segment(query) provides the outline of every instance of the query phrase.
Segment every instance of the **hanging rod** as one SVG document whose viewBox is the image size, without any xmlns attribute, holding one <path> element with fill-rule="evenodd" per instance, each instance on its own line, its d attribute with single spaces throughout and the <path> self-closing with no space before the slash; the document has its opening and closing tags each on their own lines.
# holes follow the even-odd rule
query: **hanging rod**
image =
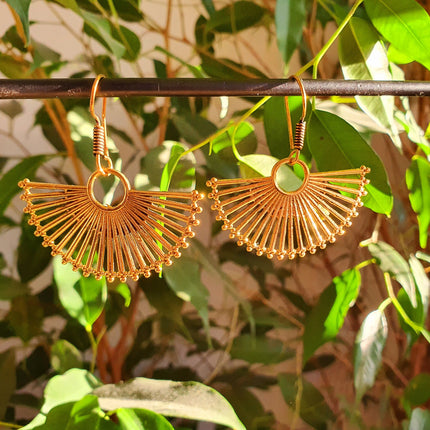
<svg viewBox="0 0 430 430">
<path fill-rule="evenodd" d="M 260 97 L 270 95 L 280 96 L 301 94 L 299 88 L 295 81 L 285 79 L 247 80 L 226 80 L 183 78 L 162 79 L 152 78 L 127 78 L 109 79 L 101 80 L 97 96 L 105 97 L 166 96 L 250 96 Z M 374 96 L 388 95 L 405 96 L 430 96 L 430 82 L 424 81 L 382 81 L 360 80 L 303 80 L 304 86 L 308 95 L 314 96 L 353 96 L 357 95 Z M 20 80 L 8 79 L 0 79 L 0 99 L 36 99 L 59 98 L 89 98 L 94 79 L 24 79 Z"/>
</svg>

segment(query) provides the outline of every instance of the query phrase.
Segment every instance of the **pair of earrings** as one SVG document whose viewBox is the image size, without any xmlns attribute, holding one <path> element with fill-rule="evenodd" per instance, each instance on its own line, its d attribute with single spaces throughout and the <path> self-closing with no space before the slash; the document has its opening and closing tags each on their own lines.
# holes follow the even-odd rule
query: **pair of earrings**
<svg viewBox="0 0 430 430">
<path fill-rule="evenodd" d="M 188 248 L 187 239 L 194 236 L 193 227 L 200 225 L 196 217 L 202 210 L 198 203 L 204 196 L 197 191 L 187 192 L 155 192 L 133 190 L 126 176 L 114 169 L 106 144 L 106 98 L 103 99 L 102 118 L 95 114 L 94 107 L 98 85 L 103 76 L 99 75 L 94 81 L 90 99 L 90 112 L 95 120 L 93 145 L 96 167 L 85 186 L 31 182 L 26 178 L 18 184 L 24 191 L 20 198 L 28 203 L 23 211 L 29 214 L 29 224 L 36 226 L 35 235 L 43 237 L 43 246 L 52 248 L 52 255 L 61 255 L 64 264 L 71 263 L 74 270 L 81 269 L 85 277 L 93 274 L 98 280 L 104 275 L 111 283 L 116 277 L 125 282 L 128 277 L 137 280 L 141 274 L 149 278 L 151 271 L 160 272 L 163 264 L 170 265 L 173 257 L 179 258 L 181 248 Z M 344 234 L 344 228 L 351 226 L 351 217 L 358 216 L 357 207 L 362 206 L 361 197 L 366 194 L 364 187 L 369 182 L 364 176 L 371 170 L 365 167 L 341 171 L 310 173 L 307 165 L 299 159 L 305 136 L 306 94 L 301 80 L 294 77 L 301 88 L 303 103 L 302 117 L 297 125 L 294 142 L 290 142 L 291 152 L 289 156 L 275 164 L 268 178 L 210 180 L 206 184 L 213 189 L 207 196 L 215 201 L 211 208 L 218 212 L 217 220 L 224 221 L 223 230 L 230 229 L 230 238 L 236 238 L 238 245 L 245 245 L 248 251 L 255 250 L 257 255 L 267 254 L 267 258 L 292 259 L 297 255 L 304 256 L 306 252 L 315 253 L 317 247 L 324 249 L 327 242 L 335 242 L 335 236 Z M 118 178 L 125 190 L 121 200 L 116 206 L 105 205 L 98 201 L 93 191 L 96 179 L 112 175 Z M 298 164 L 304 171 L 304 181 L 296 191 L 285 191 L 277 183 L 277 173 L 283 164 L 291 166 Z"/>
</svg>

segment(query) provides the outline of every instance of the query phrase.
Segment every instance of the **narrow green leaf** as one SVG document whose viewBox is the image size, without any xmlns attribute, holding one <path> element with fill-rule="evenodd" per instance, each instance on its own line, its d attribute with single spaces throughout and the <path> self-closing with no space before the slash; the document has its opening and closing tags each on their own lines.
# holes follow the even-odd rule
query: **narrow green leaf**
<svg viewBox="0 0 430 430">
<path fill-rule="evenodd" d="M 130 409 L 120 408 L 115 411 L 115 413 L 118 418 L 120 429 L 125 430 L 175 430 L 172 426 L 163 416 L 149 410 L 141 409 Z"/>
<path fill-rule="evenodd" d="M 327 404 L 324 398 L 314 385 L 309 382 L 305 379 L 302 380 L 303 388 L 299 412 L 301 419 L 316 429 L 322 430 L 330 428 L 330 422 L 335 421 L 335 416 L 333 412 Z M 293 410 L 296 410 L 297 386 L 297 376 L 294 374 L 281 373 L 278 377 L 279 385 L 286 404 Z"/>
<path fill-rule="evenodd" d="M 8 319 L 15 332 L 25 343 L 40 333 L 43 321 L 43 309 L 40 302 L 36 296 L 25 295 L 16 297 L 12 300 L 11 308 L 8 315 Z"/>
<path fill-rule="evenodd" d="M 419 408 L 415 408 L 412 412 L 409 424 L 408 430 L 426 430 L 430 428 L 430 412 L 427 410 Z"/>
<path fill-rule="evenodd" d="M 430 69 L 430 18 L 425 9 L 416 0 L 365 0 L 364 4 L 367 12 L 373 24 L 386 40 L 393 44 L 396 49 L 407 54 L 407 56 Z"/>
<path fill-rule="evenodd" d="M 303 361 L 306 362 L 321 345 L 335 338 L 342 327 L 347 313 L 350 307 L 354 304 L 359 292 L 361 281 L 360 271 L 354 268 L 347 270 L 333 279 L 331 284 L 322 293 L 318 302 L 308 315 L 306 319 L 305 328 L 303 339 L 304 348 Z"/>
<path fill-rule="evenodd" d="M 233 359 L 239 359 L 247 361 L 249 363 L 260 363 L 268 365 L 282 362 L 295 356 L 295 351 L 285 347 L 284 343 L 277 339 L 272 339 L 263 335 L 259 336 L 254 336 L 249 334 L 245 334 L 235 338 L 230 354 Z"/>
<path fill-rule="evenodd" d="M 200 268 L 198 262 L 186 257 L 182 257 L 171 266 L 163 268 L 163 273 L 170 288 L 175 292 L 178 297 L 187 302 L 191 302 L 198 312 L 201 317 L 207 333 L 209 329 L 209 322 L 208 305 L 209 293 L 206 287 L 201 280 Z"/>
<path fill-rule="evenodd" d="M 155 380 L 144 378 L 136 378 L 127 382 L 116 385 L 110 384 L 95 389 L 92 393 L 98 397 L 101 408 L 105 410 L 115 410 L 119 408 L 132 408 L 147 409 L 163 415 L 217 423 L 238 430 L 246 430 L 237 417 L 233 409 L 226 399 L 213 389 L 197 382 L 176 382 L 165 380 Z"/>
<path fill-rule="evenodd" d="M 206 31 L 214 31 L 222 33 L 234 33 L 255 26 L 263 17 L 265 10 L 254 2 L 242 0 L 239 0 L 212 13 L 206 25 Z"/>
<path fill-rule="evenodd" d="M 7 301 L 19 296 L 24 295 L 29 292 L 28 285 L 19 281 L 4 275 L 0 274 L 0 300 L 4 300 Z"/>
<path fill-rule="evenodd" d="M 276 0 L 275 18 L 277 41 L 279 50 L 285 63 L 288 64 L 294 52 L 298 46 L 302 38 L 303 28 L 306 22 L 306 0 Z"/>
<path fill-rule="evenodd" d="M 417 406 L 424 404 L 430 399 L 430 373 L 421 373 L 412 378 L 408 385 L 404 391 L 402 399 L 402 402 L 409 415 L 412 409 Z"/>
<path fill-rule="evenodd" d="M 355 341 L 354 358 L 354 385 L 356 392 L 356 397 L 357 401 L 361 400 L 366 391 L 374 385 L 375 379 L 381 365 L 382 359 L 382 353 L 386 342 L 388 331 L 385 315 L 378 310 L 376 310 L 367 315 L 360 328 Z"/>
<path fill-rule="evenodd" d="M 373 150 L 364 140 L 356 130 L 341 118 L 328 112 L 316 110 L 312 114 L 308 126 L 307 141 L 312 154 L 320 171 L 341 170 L 345 169 L 358 168 L 362 165 L 370 168 L 371 172 L 366 176 L 371 182 L 365 187 L 369 194 L 363 198 L 364 205 L 376 212 L 390 215 L 393 204 L 393 199 L 384 166 L 379 158 Z"/>
<path fill-rule="evenodd" d="M 421 248 L 426 248 L 430 224 L 430 164 L 424 157 L 414 156 L 406 173 L 406 182 L 409 192 L 409 198 L 412 208 L 417 215 L 419 230 L 419 239 Z"/>
<path fill-rule="evenodd" d="M 339 44 L 339 57 L 345 79 L 368 80 L 391 80 L 392 78 L 389 68 L 389 64 L 385 49 L 377 33 L 371 25 L 364 19 L 353 17 L 340 35 Z M 398 148 L 401 148 L 401 143 L 394 120 L 394 97 L 390 96 L 380 96 L 376 97 L 356 96 L 356 100 L 361 109 L 374 120 L 385 128 L 392 138 Z"/>
<path fill-rule="evenodd" d="M 10 7 L 15 11 L 19 18 L 21 22 L 24 32 L 26 40 L 24 42 L 26 47 L 30 41 L 29 22 L 29 7 L 32 0 L 6 0 Z"/>
<path fill-rule="evenodd" d="M 213 3 L 213 0 L 201 0 L 202 3 L 209 15 L 212 15 L 215 11 L 215 7 Z"/>
<path fill-rule="evenodd" d="M 18 186 L 18 182 L 27 177 L 33 177 L 40 165 L 53 156 L 45 155 L 38 155 L 30 157 L 24 159 L 3 175 L 0 180 L 0 188 L 2 191 L 0 194 L 0 214 L 2 216 L 13 197 L 21 190 Z"/>
<path fill-rule="evenodd" d="M 383 272 L 387 272 L 402 285 L 408 295 L 411 302 L 415 308 L 417 305 L 415 283 L 409 266 L 406 261 L 395 249 L 385 242 L 379 241 L 378 242 L 369 244 L 368 249 L 371 255 L 376 259 L 378 264 Z"/>
<path fill-rule="evenodd" d="M 64 373 L 69 370 L 73 368 L 78 368 L 82 367 L 82 363 L 81 354 L 79 350 L 73 345 L 67 341 L 63 339 L 59 339 L 52 345 L 51 352 L 51 364 L 54 369 L 59 373 Z"/>
<path fill-rule="evenodd" d="M 14 351 L 10 349 L 0 354 L 0 379 L 1 383 L 0 396 L 0 421 L 4 418 L 9 401 L 16 388 L 15 356 Z"/>
<path fill-rule="evenodd" d="M 45 270 L 51 260 L 51 248 L 42 246 L 42 238 L 34 236 L 34 227 L 27 224 L 28 216 L 24 216 L 21 225 L 21 234 L 18 247 L 18 256 L 17 267 L 20 278 L 22 282 L 28 282 L 37 276 Z"/>
<path fill-rule="evenodd" d="M 73 318 L 77 319 L 80 324 L 87 328 L 91 327 L 103 310 L 107 297 L 107 287 L 105 279 L 97 280 L 92 277 L 85 278 L 80 273 L 73 271 L 70 264 L 63 265 L 60 255 L 53 259 L 54 277 L 58 290 L 58 294 L 62 305 Z"/>
<path fill-rule="evenodd" d="M 190 153 L 183 157 L 180 156 L 189 148 L 180 142 L 169 141 L 165 141 L 162 145 L 158 146 L 150 151 L 145 157 L 144 162 L 145 171 L 151 184 L 164 190 L 171 188 L 177 190 L 188 191 L 195 188 L 195 166 L 196 162 L 194 154 Z"/>
</svg>

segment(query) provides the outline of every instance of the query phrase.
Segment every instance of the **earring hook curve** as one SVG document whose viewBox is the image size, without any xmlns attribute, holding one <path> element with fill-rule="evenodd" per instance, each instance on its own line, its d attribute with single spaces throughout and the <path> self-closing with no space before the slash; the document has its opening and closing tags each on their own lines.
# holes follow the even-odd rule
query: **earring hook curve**
<svg viewBox="0 0 430 430">
<path fill-rule="evenodd" d="M 97 125 L 101 125 L 105 122 L 106 110 L 106 99 L 104 96 L 103 99 L 102 116 L 102 120 L 100 120 L 100 118 L 95 112 L 94 105 L 95 107 L 95 101 L 100 81 L 106 77 L 102 74 L 98 74 L 93 83 L 91 91 L 90 100 L 89 110 L 91 115 L 94 119 Z"/>
</svg>

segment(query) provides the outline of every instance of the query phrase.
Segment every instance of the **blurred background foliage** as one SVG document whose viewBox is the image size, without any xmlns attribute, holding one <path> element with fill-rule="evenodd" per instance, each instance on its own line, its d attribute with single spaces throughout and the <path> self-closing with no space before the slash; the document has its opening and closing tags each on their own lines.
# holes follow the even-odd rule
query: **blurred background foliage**
<svg viewBox="0 0 430 430">
<path fill-rule="evenodd" d="M 86 100 L 1 101 L 0 218 L 2 252 L 0 260 L 0 427 L 18 428 L 37 418 L 24 428 L 212 429 L 216 427 L 259 429 L 430 429 L 430 385 L 428 317 L 429 285 L 428 229 L 430 224 L 429 99 L 389 97 L 319 98 L 309 100 L 307 141 L 301 157 L 315 170 L 334 170 L 366 165 L 372 169 L 363 209 L 348 234 L 316 255 L 280 262 L 258 257 L 235 245 L 221 229 L 207 202 L 198 234 L 181 258 L 159 275 L 126 284 L 82 277 L 50 256 L 23 217 L 17 182 L 25 177 L 60 183 L 84 183 L 95 162 L 91 153 L 92 123 Z M 0 36 L 0 71 L 5 78 L 95 77 L 188 77 L 230 79 L 277 78 L 291 74 L 322 79 L 428 80 L 430 65 L 430 3 L 426 0 L 287 0 L 193 1 L 101 0 L 7 0 L 0 5 L 6 26 Z M 116 166 L 133 179 L 136 189 L 198 189 L 206 194 L 205 179 L 267 175 L 275 162 L 289 154 L 284 99 L 180 97 L 165 98 L 135 97 L 109 100 L 108 117 L 109 147 Z M 301 113 L 301 98 L 290 96 L 293 123 Z M 61 50 L 64 36 L 73 41 L 73 58 L 66 44 Z M 113 182 L 104 183 L 105 194 L 112 194 Z M 36 147 L 28 136 L 36 136 L 42 144 Z M 130 383 L 111 386 L 127 379 Z"/>
</svg>

